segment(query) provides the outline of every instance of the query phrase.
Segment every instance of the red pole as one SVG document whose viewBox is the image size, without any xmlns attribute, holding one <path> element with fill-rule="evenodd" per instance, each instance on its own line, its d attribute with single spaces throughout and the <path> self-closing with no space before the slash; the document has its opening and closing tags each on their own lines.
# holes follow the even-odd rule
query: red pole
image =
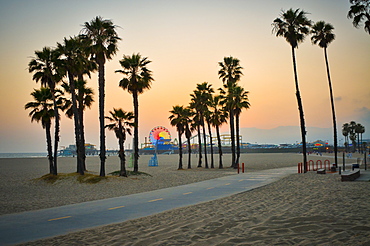
<svg viewBox="0 0 370 246">
<path fill-rule="evenodd" d="M 314 161 L 312 160 L 311 159 L 308 163 L 308 168 L 309 166 L 308 170 L 309 169 L 308 171 L 312 171 L 310 170 L 314 171 Z M 312 167 L 312 169 L 309 168 Z"/>
<path fill-rule="evenodd" d="M 302 163 L 298 163 L 298 173 L 301 173 L 302 167 Z"/>
<path fill-rule="evenodd" d="M 242 163 L 242 173 L 244 173 L 245 169 L 244 170 L 244 166 L 245 168 L 244 163 Z"/>
<path fill-rule="evenodd" d="M 322 161 L 321 160 L 317 160 L 317 164 L 320 163 L 320 169 L 322 169 Z"/>
<path fill-rule="evenodd" d="M 237 172 L 239 175 L 240 171 L 240 167 L 238 162 L 237 166 L 237 170 L 238 170 Z"/>
</svg>

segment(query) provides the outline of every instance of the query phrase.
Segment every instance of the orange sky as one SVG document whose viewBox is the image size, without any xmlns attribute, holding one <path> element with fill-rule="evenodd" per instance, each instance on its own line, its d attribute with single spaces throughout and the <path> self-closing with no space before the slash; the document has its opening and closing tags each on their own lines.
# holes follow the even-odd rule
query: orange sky
<svg viewBox="0 0 370 246">
<path fill-rule="evenodd" d="M 144 143 L 144 138 L 153 127 L 160 125 L 170 128 L 172 136 L 177 132 L 169 126 L 169 112 L 174 105 L 188 105 L 190 98 L 189 94 L 195 89 L 197 83 L 208 82 L 216 89 L 222 86 L 217 74 L 219 68 L 218 63 L 226 56 L 233 56 L 240 59 L 244 75 L 239 84 L 249 91 L 251 109 L 242 113 L 241 127 L 253 127 L 267 129 L 283 126 L 299 126 L 297 105 L 295 96 L 290 47 L 283 38 L 276 38 L 271 32 L 271 23 L 280 13 L 281 9 L 301 8 L 310 13 L 308 17 L 314 21 L 323 20 L 332 24 L 335 28 L 336 40 L 328 47 L 328 52 L 335 97 L 339 131 L 342 124 L 354 120 L 363 124 L 368 131 L 364 136 L 369 136 L 370 128 L 370 37 L 362 28 L 355 29 L 346 17 L 349 7 L 348 1 L 289 1 L 244 1 L 240 0 L 164 1 L 42 1 L 17 1 L 0 1 L 0 34 L 1 38 L 0 61 L 0 152 L 12 152 L 45 151 L 45 136 L 40 124 L 31 123 L 24 105 L 31 100 L 30 91 L 38 87 L 27 70 L 27 65 L 35 51 L 47 46 L 54 46 L 65 37 L 77 35 L 83 23 L 98 15 L 111 20 L 120 27 L 117 32 L 122 39 L 117 56 L 106 64 L 106 114 L 115 107 L 132 110 L 132 96 L 117 86 L 121 76 L 113 72 L 120 68 L 118 61 L 125 54 L 140 53 L 153 62 L 148 66 L 153 72 L 154 81 L 151 89 L 139 97 L 140 109 L 140 141 Z M 311 44 L 307 38 L 296 52 L 297 57 L 299 80 L 307 126 L 327 128 L 332 127 L 328 87 L 322 48 Z M 98 102 L 86 112 L 86 130 L 87 142 L 99 144 L 98 115 Z M 73 122 L 63 116 L 61 124 L 61 145 L 73 144 Z M 116 148 L 117 144 L 113 133 L 107 131 L 107 148 Z M 97 92 L 97 76 L 93 75 L 87 84 Z M 248 142 L 248 137 L 242 139 Z"/>
</svg>

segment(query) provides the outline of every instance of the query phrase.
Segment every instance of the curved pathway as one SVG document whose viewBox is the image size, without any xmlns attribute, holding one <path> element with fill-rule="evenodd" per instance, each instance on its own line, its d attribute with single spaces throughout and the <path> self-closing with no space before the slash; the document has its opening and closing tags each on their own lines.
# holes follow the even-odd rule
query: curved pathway
<svg viewBox="0 0 370 246">
<path fill-rule="evenodd" d="M 75 204 L 45 209 L 5 215 L 0 216 L 0 245 L 8 245 L 37 240 L 44 238 L 57 236 L 89 228 L 122 222 L 147 216 L 176 208 L 192 205 L 217 199 L 257 188 L 273 182 L 290 174 L 298 172 L 296 167 L 273 169 L 262 171 L 237 174 L 190 184 L 147 192 L 118 197 Z"/>
</svg>

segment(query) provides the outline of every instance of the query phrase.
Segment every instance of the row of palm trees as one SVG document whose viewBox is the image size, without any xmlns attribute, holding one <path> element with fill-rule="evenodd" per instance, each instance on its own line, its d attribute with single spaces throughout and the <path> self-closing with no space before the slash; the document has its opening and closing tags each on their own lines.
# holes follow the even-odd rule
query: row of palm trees
<svg viewBox="0 0 370 246">
<path fill-rule="evenodd" d="M 203 161 L 203 149 L 204 153 L 205 168 L 209 168 L 207 152 L 207 128 L 208 132 L 211 154 L 210 167 L 214 168 L 212 128 L 215 128 L 218 141 L 219 161 L 219 168 L 223 168 L 221 139 L 220 134 L 220 126 L 228 121 L 230 126 L 232 155 L 231 166 L 236 168 L 240 157 L 240 148 L 239 131 L 240 115 L 243 109 L 248 109 L 250 106 L 248 96 L 248 91 L 237 84 L 243 74 L 239 59 L 231 57 L 224 57 L 223 61 L 219 62 L 220 70 L 218 71 L 219 77 L 223 82 L 223 87 L 218 89 L 219 95 L 214 95 L 214 90 L 208 82 L 197 84 L 196 88 L 191 95 L 191 99 L 189 105 L 185 107 L 177 105 L 170 111 L 171 114 L 169 118 L 171 125 L 176 127 L 178 133 L 179 145 L 179 169 L 183 169 L 182 160 L 182 142 L 181 138 L 184 133 L 187 140 L 188 154 L 188 168 L 191 168 L 191 147 L 190 140 L 193 131 L 197 131 L 198 141 L 198 167 L 202 167 Z"/>
<path fill-rule="evenodd" d="M 366 147 L 365 143 L 363 143 L 362 138 L 362 134 L 365 133 L 365 127 L 361 124 L 354 121 L 349 122 L 351 123 L 344 123 L 342 126 L 342 133 L 345 138 L 345 142 L 344 144 L 348 153 L 349 149 L 349 143 L 351 140 L 353 149 L 351 150 L 355 152 L 357 148 L 359 152 L 363 153 L 363 152 Z M 357 144 L 356 142 L 357 139 Z M 361 142 L 362 144 L 359 143 Z"/>
<path fill-rule="evenodd" d="M 298 48 L 298 44 L 302 43 L 307 35 L 311 35 L 311 39 L 312 43 L 317 45 L 324 50 L 324 55 L 329 86 L 332 116 L 333 132 L 334 143 L 335 163 L 338 163 L 337 154 L 337 131 L 336 120 L 333 91 L 328 60 L 327 49 L 328 45 L 336 38 L 333 32 L 334 27 L 329 23 L 321 21 L 314 23 L 307 18 L 307 12 L 299 9 L 294 10 L 290 9 L 281 13 L 280 17 L 275 19 L 272 24 L 273 30 L 277 37 L 284 37 L 291 47 L 295 85 L 297 102 L 299 111 L 301 131 L 304 172 L 307 172 L 306 140 L 306 131 L 302 100 L 300 94 L 297 71 L 295 53 L 295 49 Z"/>
<path fill-rule="evenodd" d="M 115 71 L 123 75 L 123 79 L 119 82 L 119 86 L 133 95 L 134 113 L 129 113 L 115 109 L 107 119 L 116 121 L 106 126 L 105 121 L 106 117 L 104 113 L 105 105 L 105 62 L 113 58 L 118 50 L 117 44 L 120 39 L 117 34 L 115 25 L 110 21 L 98 16 L 89 22 L 85 22 L 83 28 L 78 36 L 66 38 L 54 48 L 45 47 L 40 51 L 36 51 L 28 66 L 29 72 L 33 74 L 33 80 L 41 83 L 41 89 L 35 89 L 32 94 L 35 104 L 30 103 L 26 104 L 25 109 L 33 108 L 30 114 L 32 120 L 41 121 L 47 133 L 48 156 L 51 174 L 57 175 L 57 161 L 60 125 L 60 119 L 59 110 L 66 111 L 67 116 L 74 120 L 76 146 L 77 150 L 77 172 L 83 175 L 86 169 L 85 160 L 85 143 L 83 113 L 86 107 L 90 107 L 93 100 L 93 92 L 91 88 L 86 87 L 85 76 L 90 77 L 91 73 L 98 71 L 99 111 L 100 143 L 100 176 L 105 176 L 106 147 L 105 142 L 105 128 L 114 130 L 121 146 L 122 134 L 118 133 L 112 124 L 117 123 L 118 128 L 122 130 L 119 122 L 123 112 L 125 117 L 132 116 L 134 121 L 130 126 L 134 126 L 134 172 L 138 172 L 138 95 L 149 89 L 153 80 L 152 73 L 146 66 L 151 62 L 147 57 L 142 57 L 139 53 L 128 56 L 124 55 L 120 63 L 123 69 Z M 52 151 L 51 134 L 51 121 L 54 117 L 54 152 Z M 126 173 L 121 167 L 121 173 L 124 177 Z M 70 98 L 63 97 L 66 93 L 70 94 Z M 59 88 L 60 83 L 64 91 Z M 41 115 L 47 114 L 44 119 Z"/>
</svg>

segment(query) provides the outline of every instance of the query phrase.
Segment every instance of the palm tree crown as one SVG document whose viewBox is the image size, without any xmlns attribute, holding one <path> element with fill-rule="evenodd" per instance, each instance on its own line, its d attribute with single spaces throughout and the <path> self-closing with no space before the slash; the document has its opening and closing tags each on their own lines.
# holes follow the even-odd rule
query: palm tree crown
<svg viewBox="0 0 370 246">
<path fill-rule="evenodd" d="M 28 65 L 29 71 L 30 73 L 34 72 L 33 78 L 36 82 L 40 81 L 43 87 L 47 86 L 52 89 L 55 88 L 55 84 L 61 80 L 57 64 L 57 59 L 59 55 L 56 50 L 49 47 L 45 47 L 40 51 L 35 51 L 35 58 L 32 59 Z"/>
<path fill-rule="evenodd" d="M 319 21 L 312 26 L 311 33 L 313 34 L 311 38 L 311 40 L 313 44 L 317 44 L 322 48 L 327 48 L 328 44 L 330 44 L 335 38 L 335 34 L 333 34 L 334 27 L 329 23 L 325 23 L 324 21 Z"/>
<path fill-rule="evenodd" d="M 105 63 L 106 59 L 110 60 L 115 55 L 118 50 L 117 43 L 122 39 L 118 37 L 116 30 L 117 26 L 113 24 L 112 20 L 104 20 L 101 16 L 97 16 L 90 22 L 85 22 L 84 27 L 81 32 L 81 36 L 91 42 L 90 53 L 95 60 L 99 63 L 100 62 Z"/>
<path fill-rule="evenodd" d="M 220 69 L 218 72 L 219 77 L 223 82 L 224 83 L 228 84 L 229 83 L 234 83 L 238 82 L 243 74 L 241 70 L 244 68 L 240 66 L 240 60 L 231 56 L 229 57 L 224 57 L 224 58 L 223 62 L 219 62 Z"/>
<path fill-rule="evenodd" d="M 290 9 L 285 12 L 282 12 L 280 18 L 276 18 L 273 23 L 273 30 L 276 34 L 276 36 L 280 36 L 284 37 L 289 44 L 294 48 L 297 48 L 299 43 L 303 42 L 306 34 L 308 34 L 310 29 L 308 28 L 311 26 L 311 22 L 306 16 L 307 12 L 299 9 L 294 10 Z"/>
<path fill-rule="evenodd" d="M 354 27 L 358 28 L 361 24 L 363 21 L 364 23 L 364 28 L 367 33 L 370 34 L 370 1 L 368 0 L 350 0 L 351 6 L 349 11 L 347 17 L 353 19 L 352 23 Z"/>
<path fill-rule="evenodd" d="M 31 116 L 31 121 L 41 122 L 43 128 L 46 129 L 45 128 L 47 124 L 51 124 L 51 119 L 54 118 L 54 111 L 52 99 L 52 94 L 50 90 L 50 88 L 42 87 L 39 89 L 34 89 L 34 90 L 31 94 L 35 101 L 31 102 L 30 102 L 25 105 L 25 109 L 32 109 L 29 114 L 30 118 Z"/>
<path fill-rule="evenodd" d="M 131 93 L 136 92 L 139 94 L 143 93 L 145 89 L 150 89 L 151 83 L 153 80 L 152 76 L 152 72 L 146 67 L 151 61 L 147 57 L 143 57 L 139 54 L 133 54 L 132 56 L 128 56 L 124 55 L 122 60 L 120 60 L 120 63 L 123 69 L 124 70 L 118 70 L 115 72 L 121 73 L 125 76 L 120 82 L 119 86 Z"/>
<path fill-rule="evenodd" d="M 127 112 L 121 109 L 115 109 L 114 107 L 113 111 L 110 111 L 110 116 L 104 117 L 107 119 L 112 123 L 105 126 L 110 130 L 114 131 L 117 138 L 122 138 L 124 141 L 126 138 L 126 134 L 127 132 L 130 136 L 131 134 L 131 129 L 134 125 L 133 121 L 134 117 L 134 116 L 133 112 Z"/>
</svg>

